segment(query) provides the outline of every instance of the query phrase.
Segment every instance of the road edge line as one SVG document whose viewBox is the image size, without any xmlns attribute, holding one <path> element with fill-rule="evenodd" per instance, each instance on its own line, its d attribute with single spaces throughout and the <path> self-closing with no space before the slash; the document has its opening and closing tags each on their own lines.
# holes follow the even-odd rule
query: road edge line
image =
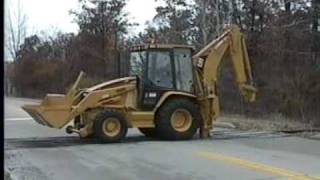
<svg viewBox="0 0 320 180">
<path fill-rule="evenodd" d="M 32 118 L 30 117 L 25 117 L 23 118 L 4 118 L 5 121 L 21 121 L 32 120 Z"/>
</svg>

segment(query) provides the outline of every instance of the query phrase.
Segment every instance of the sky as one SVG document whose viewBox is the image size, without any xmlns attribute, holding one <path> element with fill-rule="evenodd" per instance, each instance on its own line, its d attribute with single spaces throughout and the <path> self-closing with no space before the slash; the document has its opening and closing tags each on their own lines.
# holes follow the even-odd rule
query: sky
<svg viewBox="0 0 320 180">
<path fill-rule="evenodd" d="M 7 19 L 9 12 L 14 15 L 18 11 L 19 3 L 23 13 L 25 13 L 27 17 L 27 36 L 35 34 L 50 36 L 54 35 L 58 32 L 68 33 L 71 32 L 77 33 L 78 29 L 77 24 L 73 22 L 73 17 L 69 13 L 70 10 L 76 10 L 80 8 L 78 0 L 5 0 L 5 18 Z M 151 21 L 156 13 L 155 7 L 159 5 L 163 4 L 163 2 L 152 0 L 127 0 L 127 4 L 124 9 L 129 15 L 128 17 L 130 22 L 140 24 L 133 28 L 129 29 L 129 35 L 135 35 L 142 31 L 145 27 L 146 21 Z M 5 48 L 5 60 L 11 61 L 11 57 L 9 53 L 7 48 Z M 14 23 L 14 18 L 12 18 Z M 7 24 L 4 25 L 7 27 Z"/>
<path fill-rule="evenodd" d="M 72 22 L 73 20 L 72 16 L 69 14 L 69 10 L 79 8 L 78 0 L 20 0 L 20 3 L 22 7 L 23 12 L 27 15 L 28 34 L 40 33 L 41 31 L 54 33 L 55 31 L 70 32 L 77 32 L 78 28 L 76 24 Z M 156 13 L 155 8 L 161 2 L 156 2 L 153 0 L 128 0 L 128 3 L 125 9 L 129 14 L 129 18 L 131 22 L 135 22 L 140 24 L 139 26 L 132 30 L 132 34 L 135 34 L 144 29 L 145 21 L 151 21 Z M 12 12 L 18 9 L 17 6 L 19 0 L 10 0 L 5 0 L 6 13 L 9 8 Z"/>
</svg>

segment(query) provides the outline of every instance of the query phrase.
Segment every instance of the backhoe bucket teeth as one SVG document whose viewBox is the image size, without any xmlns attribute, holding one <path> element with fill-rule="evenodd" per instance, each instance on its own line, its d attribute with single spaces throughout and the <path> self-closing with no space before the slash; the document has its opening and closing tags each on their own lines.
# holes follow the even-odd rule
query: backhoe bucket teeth
<svg viewBox="0 0 320 180">
<path fill-rule="evenodd" d="M 45 98 L 40 104 L 36 105 L 26 105 L 22 106 L 22 109 L 26 111 L 36 122 L 42 125 L 47 126 L 52 128 L 56 128 L 60 129 L 61 128 L 73 119 L 73 117 L 71 117 L 71 104 L 67 96 L 62 95 L 48 94 Z"/>
</svg>

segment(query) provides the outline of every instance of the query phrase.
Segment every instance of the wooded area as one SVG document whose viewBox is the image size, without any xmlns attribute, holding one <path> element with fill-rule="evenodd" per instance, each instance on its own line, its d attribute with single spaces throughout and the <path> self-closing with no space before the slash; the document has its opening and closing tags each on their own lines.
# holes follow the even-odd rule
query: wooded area
<svg viewBox="0 0 320 180">
<path fill-rule="evenodd" d="M 221 105 L 224 112 L 233 113 L 241 113 L 259 117 L 275 113 L 294 119 L 306 122 L 320 122 L 320 0 L 187 0 L 162 0 L 166 4 L 156 8 L 157 14 L 144 31 L 133 37 L 128 36 L 129 29 L 137 25 L 130 21 L 127 14 L 124 10 L 127 0 L 108 0 L 92 1 L 93 6 L 84 0 L 80 0 L 81 11 L 69 11 L 79 27 L 79 32 L 75 34 L 58 33 L 54 36 L 45 38 L 34 35 L 25 38 L 21 46 L 13 52 L 14 60 L 10 69 L 6 73 L 16 90 L 17 96 L 30 97 L 42 97 L 47 93 L 63 93 L 74 81 L 80 70 L 85 71 L 88 77 L 82 85 L 85 86 L 127 75 L 126 49 L 130 46 L 147 42 L 154 38 L 157 43 L 194 44 L 198 50 L 220 34 L 226 24 L 237 24 L 246 35 L 249 54 L 253 67 L 255 82 L 259 90 L 257 102 L 253 104 L 245 104 L 241 99 L 233 83 L 233 76 L 228 63 L 222 68 L 219 86 L 219 95 L 221 95 Z"/>
</svg>

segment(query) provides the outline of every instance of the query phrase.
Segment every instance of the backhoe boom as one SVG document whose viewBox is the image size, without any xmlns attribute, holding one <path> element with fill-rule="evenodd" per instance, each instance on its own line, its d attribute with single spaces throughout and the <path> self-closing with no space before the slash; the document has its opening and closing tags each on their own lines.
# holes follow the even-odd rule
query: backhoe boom
<svg viewBox="0 0 320 180">
<path fill-rule="evenodd" d="M 198 100 L 199 100 L 204 123 L 201 128 L 201 136 L 204 137 L 209 136 L 209 131 L 212 127 L 212 123 L 219 115 L 219 102 L 216 90 L 216 85 L 218 78 L 219 67 L 225 56 L 229 55 L 231 60 L 236 78 L 236 82 L 240 92 L 246 101 L 250 102 L 255 101 L 256 89 L 253 85 L 252 73 L 244 37 L 237 26 L 232 26 L 216 39 L 211 42 L 196 54 L 192 57 L 196 61 L 198 82 L 199 80 L 201 85 L 197 88 Z"/>
</svg>

